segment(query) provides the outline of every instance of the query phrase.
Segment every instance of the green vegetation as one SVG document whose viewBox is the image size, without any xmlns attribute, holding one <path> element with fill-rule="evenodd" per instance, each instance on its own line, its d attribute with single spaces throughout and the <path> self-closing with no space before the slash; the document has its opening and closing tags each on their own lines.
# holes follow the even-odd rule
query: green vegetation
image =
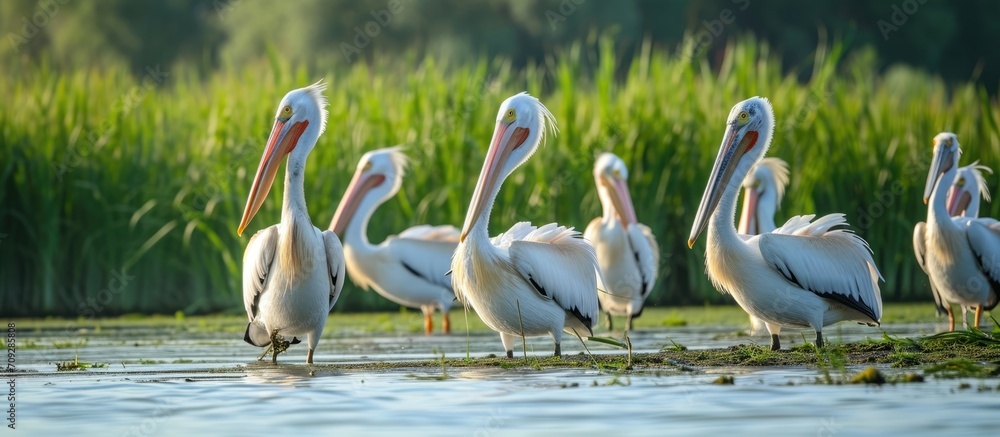
<svg viewBox="0 0 1000 437">
<path fill-rule="evenodd" d="M 103 368 L 107 367 L 107 363 L 92 363 L 80 362 L 77 355 L 73 361 L 63 362 L 56 362 L 56 371 L 83 371 L 92 368 Z"/>
<path fill-rule="evenodd" d="M 400 193 L 372 218 L 370 237 L 375 241 L 415 224 L 461 224 L 492 131 L 496 108 L 508 96 L 525 89 L 541 98 L 559 121 L 560 132 L 505 184 L 492 215 L 493 234 L 519 221 L 557 222 L 582 228 L 600 212 L 590 171 L 595 154 L 613 150 L 629 164 L 631 190 L 639 218 L 651 226 L 663 250 L 660 282 L 650 298 L 650 306 L 729 302 L 704 277 L 703 243 L 688 251 L 685 241 L 731 106 L 751 95 L 769 96 L 777 114 L 777 131 L 769 154 L 789 161 L 793 177 L 777 222 L 794 214 L 845 212 L 855 231 L 869 240 L 886 281 L 881 294 L 886 301 L 930 300 L 927 280 L 912 258 L 911 226 L 926 215 L 922 194 L 931 137 L 942 129 L 957 132 L 968 161 L 1000 156 L 1000 104 L 971 83 L 949 87 L 936 78 L 900 67 L 879 75 L 873 51 L 844 52 L 840 45 L 819 48 L 808 82 L 781 73 L 781 60 L 764 44 L 745 38 L 727 48 L 717 70 L 702 58 L 687 60 L 645 45 L 626 64 L 609 39 L 571 46 L 541 64 L 516 69 L 504 58 L 478 60 L 445 69 L 434 59 L 408 55 L 405 65 L 388 58 L 322 71 L 290 66 L 280 56 L 239 71 L 223 70 L 206 78 L 183 66 L 172 69 L 163 84 L 135 78 L 124 68 L 100 68 L 61 73 L 42 64 L 20 79 L 0 79 L 0 92 L 8 101 L 0 109 L 0 216 L 0 264 L 17 267 L 0 270 L 0 312 L 6 315 L 54 314 L 87 319 L 130 312 L 199 314 L 215 311 L 242 312 L 241 259 L 249 236 L 235 233 L 276 104 L 286 91 L 326 78 L 331 118 L 306 168 L 306 191 L 313 222 L 325 228 L 362 152 L 379 147 L 403 143 L 414 162 Z M 391 310 L 397 306 L 349 285 L 336 311 Z M 249 231 L 254 231 L 279 221 L 281 185 L 279 181 Z M 986 204 L 982 215 L 999 216 L 997 204 Z M 659 322 L 676 327 L 681 321 L 663 317 Z"/>
</svg>

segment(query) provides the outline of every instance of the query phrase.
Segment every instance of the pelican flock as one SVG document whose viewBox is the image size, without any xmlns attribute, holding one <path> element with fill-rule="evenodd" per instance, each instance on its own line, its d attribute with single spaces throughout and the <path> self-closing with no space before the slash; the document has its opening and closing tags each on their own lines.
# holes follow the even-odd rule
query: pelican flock
<svg viewBox="0 0 1000 437">
<path fill-rule="evenodd" d="M 777 228 L 774 221 L 774 217 L 790 179 L 787 162 L 779 158 L 765 157 L 760 160 L 751 170 L 742 185 L 744 190 L 743 205 L 740 221 L 738 227 L 738 234 L 753 235 L 771 232 Z M 750 320 L 751 326 L 750 335 L 758 335 L 766 330 L 763 321 L 751 315 Z"/>
<path fill-rule="evenodd" d="M 287 156 L 281 222 L 263 229 L 253 235 L 244 253 L 243 290 L 244 304 L 249 320 L 243 340 L 253 345 L 272 348 L 272 361 L 291 344 L 300 343 L 299 337 L 305 337 L 308 347 L 306 363 L 311 363 L 328 315 L 336 303 L 344 284 L 345 267 L 343 250 L 339 239 L 333 232 L 320 230 L 312 224 L 306 207 L 304 195 L 304 171 L 307 158 L 325 128 L 327 117 L 327 102 L 322 93 L 326 87 L 321 81 L 311 86 L 294 90 L 286 94 L 279 104 L 274 123 L 255 177 L 238 231 L 240 236 L 266 199 L 281 161 Z"/>
<path fill-rule="evenodd" d="M 977 218 L 971 215 L 953 217 L 946 203 L 948 194 L 959 173 L 960 146 L 956 134 L 943 132 L 933 138 L 933 158 L 925 185 L 924 200 L 928 205 L 927 221 L 918 223 L 915 228 L 914 243 L 917 260 L 929 277 L 934 298 L 939 312 L 947 312 L 949 321 L 949 331 L 953 331 L 955 326 L 954 315 L 951 306 L 957 303 L 962 309 L 963 326 L 967 328 L 966 312 L 974 307 L 974 327 L 979 327 L 983 310 L 991 310 L 997 306 L 1000 289 L 1000 223 L 991 218 Z M 952 211 L 958 212 L 957 204 L 964 203 L 962 190 L 957 190 L 950 201 L 953 205 Z M 973 185 L 972 181 L 967 179 L 961 186 Z"/>
<path fill-rule="evenodd" d="M 604 288 L 598 295 L 600 307 L 607 313 L 608 329 L 612 328 L 612 315 L 626 316 L 626 330 L 632 330 L 632 320 L 641 315 L 644 302 L 651 292 L 656 281 L 659 259 L 659 247 L 649 227 L 638 222 L 627 184 L 628 170 L 624 162 L 616 155 L 603 152 L 596 161 L 593 172 L 603 211 L 603 215 L 591 221 L 584 233 L 584 238 L 594 246 L 603 278 Z"/>
<path fill-rule="evenodd" d="M 766 153 L 773 135 L 774 115 L 770 102 L 766 98 L 755 97 L 734 105 L 727 119 L 726 129 L 717 158 L 693 223 L 688 244 L 690 248 L 707 226 L 706 271 L 717 289 L 733 296 L 737 303 L 752 316 L 763 320 L 771 338 L 771 350 L 780 350 L 779 333 L 783 326 L 811 327 L 816 333 L 816 347 L 823 347 L 822 328 L 839 321 L 852 320 L 871 325 L 879 325 L 883 306 L 877 281 L 881 278 L 866 242 L 851 232 L 833 227 L 847 225 L 842 214 L 831 214 L 812 221 L 814 215 L 792 217 L 779 229 L 755 236 L 743 236 L 737 233 L 734 220 L 740 185 L 751 169 Z"/>
<path fill-rule="evenodd" d="M 515 338 L 527 336 L 551 335 L 555 343 L 554 356 L 560 356 L 563 330 L 579 336 L 591 336 L 598 319 L 597 277 L 594 272 L 599 268 L 593 247 L 574 230 L 551 223 L 540 227 L 524 222 L 517 223 L 508 231 L 491 240 L 488 230 L 489 218 L 495 199 L 504 180 L 536 151 L 548 131 L 557 130 L 553 116 L 541 102 L 526 93 L 520 93 L 505 100 L 498 111 L 495 129 L 471 202 L 452 263 L 452 279 L 456 294 L 463 303 L 471 307 L 487 326 L 498 332 L 508 357 L 512 357 Z"/>
<path fill-rule="evenodd" d="M 382 296 L 403 306 L 422 309 L 425 319 L 425 333 L 430 334 L 433 330 L 432 316 L 435 310 L 442 311 L 443 332 L 450 333 L 448 313 L 455 299 L 450 277 L 446 276 L 458 241 L 459 229 L 449 225 L 435 226 L 422 225 L 409 228 L 377 245 L 370 244 L 367 235 L 368 222 L 377 207 L 397 194 L 401 187 L 407 161 L 406 157 L 399 148 L 387 148 L 368 152 L 362 156 L 352 180 L 328 228 L 343 239 L 348 273 L 355 284 L 364 289 L 373 288 Z"/>
<path fill-rule="evenodd" d="M 592 220 L 582 235 L 573 228 L 550 223 L 539 227 L 523 221 L 492 239 L 489 233 L 490 215 L 503 182 L 535 153 L 548 136 L 557 133 L 555 118 L 539 100 L 523 92 L 507 98 L 499 107 L 493 134 L 461 230 L 449 225 L 412 227 L 373 245 L 367 238 L 368 224 L 376 209 L 400 191 L 408 160 L 397 146 L 364 153 L 326 232 L 312 225 L 306 208 L 303 183 L 306 160 L 324 130 L 328 116 L 323 82 L 288 92 L 281 101 L 237 231 L 241 235 L 265 201 L 281 163 L 287 156 L 281 222 L 254 233 L 244 253 L 243 290 L 248 322 L 243 340 L 272 352 L 272 362 L 293 343 L 308 342 L 307 364 L 312 362 L 324 325 L 342 290 L 346 271 L 355 283 L 401 305 L 423 310 L 425 333 L 433 333 L 433 311 L 442 311 L 443 332 L 450 332 L 449 309 L 457 299 L 499 334 L 507 357 L 512 358 L 516 338 L 551 335 L 555 356 L 560 356 L 563 333 L 591 338 L 602 309 L 608 316 L 626 316 L 626 331 L 641 314 L 657 278 L 660 247 L 650 229 L 636 219 L 625 162 L 611 152 L 599 155 L 592 170 L 603 215 Z M 843 214 L 793 216 L 778 228 L 773 220 L 789 180 L 787 162 L 765 156 L 776 128 L 773 108 L 766 98 L 754 97 L 736 104 L 729 113 L 721 145 L 689 233 L 689 248 L 706 232 L 706 274 L 720 292 L 731 295 L 751 319 L 752 332 L 767 329 L 773 350 L 780 349 L 780 331 L 785 326 L 813 329 L 817 347 L 824 347 L 823 328 L 843 320 L 878 326 L 883 315 L 878 272 L 868 243 L 850 230 Z M 956 135 L 944 131 L 933 139 L 934 156 L 924 189 L 928 220 L 915 225 L 914 248 L 917 260 L 929 278 L 937 309 L 949 315 L 949 331 L 956 326 L 951 306 L 960 305 L 966 327 L 966 312 L 974 309 L 977 328 L 984 310 L 994 309 L 1000 299 L 1000 221 L 978 217 L 980 197 L 991 200 L 984 175 L 993 171 L 977 163 L 959 168 L 960 147 Z M 734 222 L 740 190 L 745 193 L 738 229 Z"/>
</svg>

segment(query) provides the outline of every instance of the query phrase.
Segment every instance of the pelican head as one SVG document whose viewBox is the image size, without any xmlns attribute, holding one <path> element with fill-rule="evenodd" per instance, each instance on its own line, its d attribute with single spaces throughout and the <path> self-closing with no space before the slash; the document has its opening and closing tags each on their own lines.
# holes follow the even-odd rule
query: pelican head
<svg viewBox="0 0 1000 437">
<path fill-rule="evenodd" d="M 743 181 L 742 185 L 745 193 L 739 233 L 753 235 L 771 230 L 766 228 L 768 224 L 760 223 L 765 220 L 773 222 L 773 217 L 780 203 L 789 180 L 788 163 L 779 158 L 762 158 L 752 169 Z"/>
<path fill-rule="evenodd" d="M 339 236 L 343 234 L 362 204 L 366 205 L 360 209 L 369 213 L 376 206 L 384 202 L 393 196 L 399 191 L 408 161 L 406 155 L 401 151 L 401 147 L 392 147 L 370 151 L 364 154 L 360 160 L 353 177 L 345 193 L 331 222 L 329 229 Z"/>
<path fill-rule="evenodd" d="M 612 210 L 625 227 L 637 222 L 627 183 L 628 170 L 623 160 L 611 153 L 602 153 L 597 158 L 593 171 L 600 199 L 604 207 L 606 217 Z"/>
<path fill-rule="evenodd" d="M 955 134 L 950 132 L 942 132 L 935 136 L 933 140 L 933 158 L 926 182 L 924 196 L 924 204 L 928 203 L 934 187 L 940 178 L 951 170 L 957 168 L 961 152 L 960 145 Z"/>
<path fill-rule="evenodd" d="M 988 185 L 982 172 L 993 173 L 989 167 L 978 165 L 978 160 L 967 166 L 960 167 L 948 197 L 948 205 L 949 215 L 954 216 L 961 215 L 974 218 L 978 216 L 980 194 L 987 202 L 991 201 Z"/>
<path fill-rule="evenodd" d="M 480 219 L 480 215 L 488 214 L 500 186 L 507 176 L 528 159 L 538 148 L 548 131 L 557 132 L 554 117 L 538 99 L 522 92 L 507 99 L 502 103 L 498 112 L 495 129 L 488 152 L 475 189 L 470 207 L 461 234 L 460 241 L 464 241 L 467 235 Z"/>
<path fill-rule="evenodd" d="M 284 157 L 291 156 L 290 160 L 298 167 L 295 171 L 303 172 L 305 159 L 324 130 L 327 119 L 327 100 L 322 94 L 327 86 L 320 81 L 310 86 L 294 90 L 286 94 L 279 104 L 272 129 L 265 147 L 238 230 L 239 236 L 260 208 L 267 196 L 271 187 L 276 173 Z"/>
<path fill-rule="evenodd" d="M 774 114 L 770 103 L 767 98 L 753 97 L 737 104 L 733 107 L 727 119 L 727 125 L 720 149 L 699 207 L 689 238 L 688 245 L 692 247 L 697 238 L 707 225 L 726 189 L 738 190 L 740 184 L 753 165 L 763 157 L 770 143 L 773 132 Z"/>
</svg>

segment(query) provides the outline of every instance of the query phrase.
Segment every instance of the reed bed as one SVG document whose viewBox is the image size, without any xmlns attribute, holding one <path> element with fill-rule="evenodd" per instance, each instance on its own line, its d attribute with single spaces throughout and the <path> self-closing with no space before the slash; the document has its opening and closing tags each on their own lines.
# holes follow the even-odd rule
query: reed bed
<svg viewBox="0 0 1000 437">
<path fill-rule="evenodd" d="M 946 84 L 932 75 L 900 67 L 880 72 L 870 51 L 843 52 L 840 46 L 822 47 L 794 73 L 783 73 L 781 58 L 749 36 L 729 45 L 719 63 L 644 46 L 625 62 L 609 39 L 599 39 L 561 51 L 541 64 L 514 69 L 506 59 L 482 59 L 456 65 L 417 55 L 313 70 L 289 65 L 272 53 L 252 68 L 224 69 L 205 77 L 192 68 L 174 67 L 163 80 L 113 67 L 61 73 L 44 65 L 27 65 L 0 80 L 0 157 L 0 314 L 88 317 L 130 313 L 241 311 L 242 252 L 250 237 L 235 232 L 277 103 L 286 91 L 323 79 L 329 83 L 330 120 L 307 165 L 306 192 L 313 223 L 325 229 L 362 153 L 375 148 L 403 144 L 413 163 L 399 195 L 376 212 L 368 234 L 374 242 L 414 224 L 461 224 L 491 135 L 498 106 L 506 96 L 525 90 L 541 98 L 558 120 L 560 132 L 503 186 L 490 227 L 495 234 L 522 220 L 544 223 L 555 221 L 582 229 L 601 212 L 590 172 L 595 155 L 606 150 L 619 154 L 629 166 L 631 190 L 639 219 L 653 228 L 663 251 L 660 280 L 650 299 L 653 305 L 719 303 L 730 299 L 716 292 L 703 273 L 703 241 L 691 251 L 685 246 L 693 216 L 719 146 L 726 116 L 733 103 L 757 94 L 771 98 L 777 115 L 776 133 L 768 155 L 788 160 L 793 177 L 776 222 L 796 214 L 845 212 L 855 231 L 869 241 L 886 282 L 881 293 L 886 301 L 931 300 L 927 280 L 912 257 L 912 226 L 927 215 L 922 195 L 934 135 L 943 130 L 957 133 L 964 149 L 963 164 L 979 158 L 985 165 L 1000 167 L 1000 108 L 996 99 L 972 84 Z M 337 311 L 390 310 L 396 306 L 349 283 Z M 279 221 L 281 184 L 279 180 L 247 233 Z M 981 216 L 1000 216 L 996 205 L 985 204 Z M 998 192 L 997 176 L 991 176 L 990 188 Z"/>
</svg>

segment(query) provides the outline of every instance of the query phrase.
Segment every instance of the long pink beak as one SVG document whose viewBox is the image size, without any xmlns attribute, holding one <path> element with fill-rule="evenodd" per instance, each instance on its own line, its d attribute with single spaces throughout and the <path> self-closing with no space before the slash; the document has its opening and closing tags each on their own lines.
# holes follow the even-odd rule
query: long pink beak
<svg viewBox="0 0 1000 437">
<path fill-rule="evenodd" d="M 386 179 L 385 175 L 381 174 L 364 175 L 363 169 L 358 169 L 346 191 L 345 196 L 341 201 L 330 224 L 329 229 L 341 237 L 354 216 L 366 193 L 382 184 Z"/>
<path fill-rule="evenodd" d="M 266 198 L 282 159 L 294 149 L 298 142 L 299 138 L 308 126 L 308 119 L 295 123 L 283 132 L 286 122 L 276 119 L 263 155 L 258 168 L 238 230 L 238 235 L 242 235 L 243 231 L 258 211 Z"/>
<path fill-rule="evenodd" d="M 511 152 L 525 143 L 531 131 L 527 128 L 515 127 L 504 144 L 503 139 L 507 134 L 508 125 L 501 122 L 496 127 L 486 159 L 474 192 L 472 200 L 459 241 L 463 243 L 468 234 L 478 221 L 484 210 L 487 203 L 492 201 L 491 196 L 499 183 L 500 173 Z"/>
<path fill-rule="evenodd" d="M 739 225 L 738 233 L 748 235 L 755 235 L 759 233 L 756 212 L 759 199 L 759 193 L 757 189 L 752 187 L 747 187 L 745 190 L 744 202 Z"/>
</svg>

